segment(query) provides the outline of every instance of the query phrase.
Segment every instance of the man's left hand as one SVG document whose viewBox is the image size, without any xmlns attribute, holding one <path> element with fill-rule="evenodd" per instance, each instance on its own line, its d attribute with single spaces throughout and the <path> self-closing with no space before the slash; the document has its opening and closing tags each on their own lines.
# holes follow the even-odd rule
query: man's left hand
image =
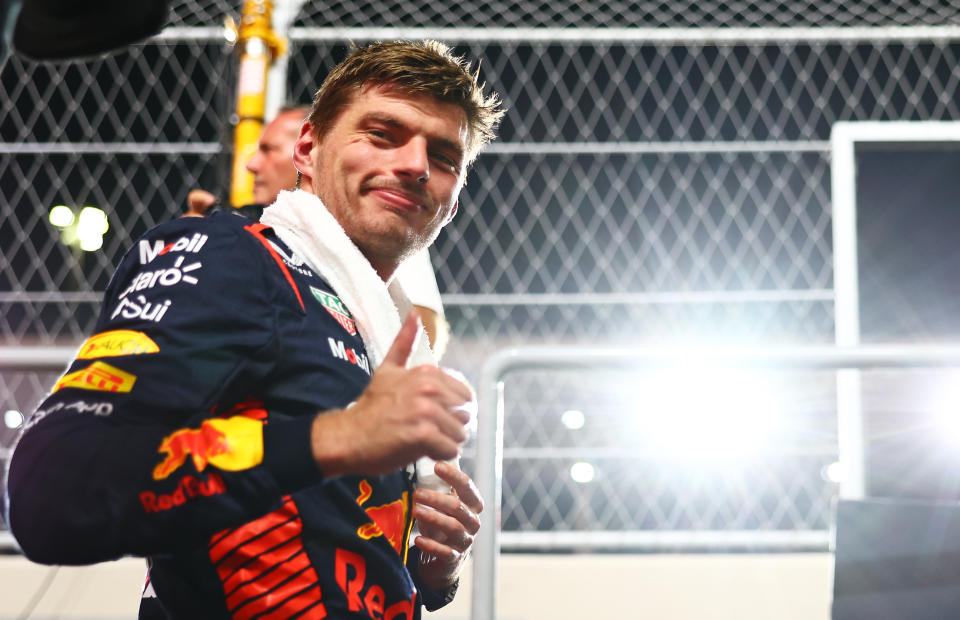
<svg viewBox="0 0 960 620">
<path fill-rule="evenodd" d="M 187 198 L 187 211 L 180 217 L 201 217 L 205 216 L 207 212 L 216 202 L 216 197 L 211 193 L 201 189 L 194 189 L 189 192 Z"/>
<path fill-rule="evenodd" d="M 480 524 L 479 516 L 484 505 L 476 485 L 467 475 L 448 463 L 438 462 L 435 466 L 435 473 L 452 487 L 451 493 L 442 493 L 421 488 L 415 491 L 413 497 L 415 503 L 413 515 L 417 520 L 420 534 L 413 542 L 421 551 L 419 571 L 424 584 L 435 590 L 442 591 L 452 586 L 458 578 Z"/>
</svg>

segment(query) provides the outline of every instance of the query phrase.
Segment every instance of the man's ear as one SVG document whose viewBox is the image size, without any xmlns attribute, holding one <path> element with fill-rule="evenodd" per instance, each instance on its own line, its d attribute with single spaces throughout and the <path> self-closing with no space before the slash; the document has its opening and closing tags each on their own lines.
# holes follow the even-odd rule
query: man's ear
<svg viewBox="0 0 960 620">
<path fill-rule="evenodd" d="M 456 214 L 458 209 L 459 201 L 456 201 L 453 206 L 451 210 L 443 224 L 444 226 L 450 223 L 453 219 Z"/>
<path fill-rule="evenodd" d="M 317 141 L 313 134 L 313 125 L 309 122 L 304 122 L 301 127 L 299 135 L 294 145 L 293 154 L 293 162 L 296 169 L 305 177 L 304 188 L 312 187 L 310 182 L 314 176 L 312 166 L 312 152 Z"/>
</svg>

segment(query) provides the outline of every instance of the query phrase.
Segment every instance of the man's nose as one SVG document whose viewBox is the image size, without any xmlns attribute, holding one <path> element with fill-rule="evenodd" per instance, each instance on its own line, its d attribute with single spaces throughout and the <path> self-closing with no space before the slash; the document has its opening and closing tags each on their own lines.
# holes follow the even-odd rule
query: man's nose
<svg viewBox="0 0 960 620">
<path fill-rule="evenodd" d="M 426 140 L 419 138 L 412 138 L 397 149 L 396 168 L 398 174 L 424 184 L 429 178 L 430 174 Z"/>
<path fill-rule="evenodd" d="M 247 162 L 245 166 L 247 171 L 255 174 L 258 172 L 261 161 L 261 155 L 259 150 L 254 153 L 254 154 Z"/>
</svg>

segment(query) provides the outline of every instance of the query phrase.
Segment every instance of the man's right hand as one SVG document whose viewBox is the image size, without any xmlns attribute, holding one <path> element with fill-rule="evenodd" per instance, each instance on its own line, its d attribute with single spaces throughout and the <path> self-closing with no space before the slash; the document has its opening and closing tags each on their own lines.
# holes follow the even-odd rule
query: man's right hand
<svg viewBox="0 0 960 620">
<path fill-rule="evenodd" d="M 462 444 L 468 439 L 469 409 L 463 406 L 474 400 L 474 393 L 469 386 L 438 367 L 428 364 L 409 369 L 406 365 L 416 339 L 418 329 L 416 312 L 411 310 L 381 365 L 375 370 L 368 385 L 353 406 L 346 409 L 320 413 L 312 425 L 311 440 L 314 457 L 325 476 L 332 477 L 344 474 L 380 475 L 390 473 L 425 455 L 440 461 L 458 457 Z"/>
</svg>

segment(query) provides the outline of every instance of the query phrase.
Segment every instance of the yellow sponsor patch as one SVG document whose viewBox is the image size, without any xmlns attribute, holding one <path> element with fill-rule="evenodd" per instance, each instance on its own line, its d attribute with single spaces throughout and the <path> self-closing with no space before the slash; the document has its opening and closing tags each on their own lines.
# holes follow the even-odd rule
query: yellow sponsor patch
<svg viewBox="0 0 960 620">
<path fill-rule="evenodd" d="M 157 353 L 159 348 L 153 340 L 142 332 L 130 330 L 112 330 L 92 335 L 83 345 L 77 355 L 77 359 L 92 359 L 96 358 Z"/>
<path fill-rule="evenodd" d="M 55 392 L 62 388 L 76 388 L 97 391 L 129 393 L 138 377 L 103 362 L 97 361 L 86 368 L 64 375 L 57 383 L 51 392 Z"/>
</svg>

